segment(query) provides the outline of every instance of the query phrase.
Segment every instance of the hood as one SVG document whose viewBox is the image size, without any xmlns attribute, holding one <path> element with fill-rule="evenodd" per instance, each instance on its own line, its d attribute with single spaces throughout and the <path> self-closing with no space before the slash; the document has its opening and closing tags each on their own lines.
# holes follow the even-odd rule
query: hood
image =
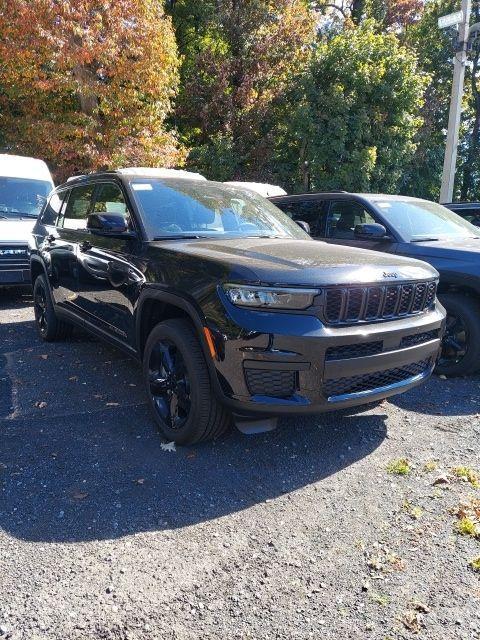
<svg viewBox="0 0 480 640">
<path fill-rule="evenodd" d="M 447 240 L 441 240 L 426 242 L 417 242 L 409 244 L 409 254 L 413 255 L 419 259 L 441 258 L 443 259 L 462 262 L 474 262 L 479 264 L 480 260 L 480 239 L 470 238 L 465 239 Z"/>
<path fill-rule="evenodd" d="M 404 257 L 337 245 L 333 245 L 313 240 L 240 238 L 214 240 L 162 241 L 151 244 L 166 246 L 171 250 L 204 260 L 215 261 L 229 267 L 230 272 L 240 274 L 247 280 L 264 284 L 303 285 L 313 286 L 335 284 L 351 284 L 381 282 L 385 283 L 438 277 L 438 272 L 428 264 Z"/>
<path fill-rule="evenodd" d="M 35 219 L 13 219 L 5 220 L 0 218 L 0 244 L 5 243 L 21 243 L 28 244 L 30 236 L 36 221 Z"/>
</svg>

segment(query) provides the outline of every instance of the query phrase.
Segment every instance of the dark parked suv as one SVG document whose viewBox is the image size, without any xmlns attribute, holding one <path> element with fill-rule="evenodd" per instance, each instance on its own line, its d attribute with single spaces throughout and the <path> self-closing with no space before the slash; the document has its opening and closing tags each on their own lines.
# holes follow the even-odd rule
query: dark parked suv
<svg viewBox="0 0 480 640">
<path fill-rule="evenodd" d="M 445 203 L 443 206 L 456 213 L 463 218 L 475 226 L 480 227 L 480 202 L 456 202 L 452 203 Z"/>
<path fill-rule="evenodd" d="M 448 375 L 468 375 L 480 369 L 480 229 L 437 203 L 417 198 L 378 194 L 365 194 L 341 192 L 328 192 L 270 198 L 275 204 L 295 220 L 303 220 L 310 224 L 312 236 L 330 243 L 370 249 L 416 258 L 430 263 L 440 272 L 438 297 L 447 312 L 446 330 L 437 372 Z"/>
<path fill-rule="evenodd" d="M 178 443 L 190 443 L 217 436 L 231 423 L 231 415 L 244 432 L 272 428 L 279 414 L 306 414 L 375 401 L 418 385 L 429 376 L 437 358 L 444 321 L 444 310 L 436 301 L 437 271 L 419 261 L 315 242 L 295 222 L 266 200 L 249 191 L 193 177 L 186 173 L 136 168 L 79 177 L 55 189 L 33 230 L 31 258 L 35 316 L 40 336 L 47 341 L 66 336 L 73 322 L 118 346 L 142 362 L 144 379 L 153 414 L 164 436 Z"/>
</svg>

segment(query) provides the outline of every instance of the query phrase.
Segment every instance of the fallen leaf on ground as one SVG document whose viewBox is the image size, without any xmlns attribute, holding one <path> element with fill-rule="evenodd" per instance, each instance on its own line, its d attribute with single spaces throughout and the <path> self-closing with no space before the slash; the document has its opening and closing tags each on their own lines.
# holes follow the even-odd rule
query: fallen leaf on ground
<svg viewBox="0 0 480 640">
<path fill-rule="evenodd" d="M 89 496 L 87 492 L 79 491 L 78 491 L 74 493 L 72 497 L 76 500 L 82 500 Z"/>
<path fill-rule="evenodd" d="M 42 354 L 38 357 L 44 360 L 48 359 L 49 355 L 48 357 L 48 354 Z"/>
<path fill-rule="evenodd" d="M 70 378 L 69 376 L 69 381 L 78 381 L 78 376 L 71 376 Z"/>
<path fill-rule="evenodd" d="M 161 443 L 161 449 L 164 451 L 172 452 L 176 452 L 176 449 L 174 441 L 167 443 Z"/>
<path fill-rule="evenodd" d="M 115 402 L 108 402 L 107 401 L 106 406 L 119 406 L 119 403 Z"/>
<path fill-rule="evenodd" d="M 37 401 L 34 406 L 37 408 L 45 408 L 47 405 L 48 404 L 44 401 Z"/>
<path fill-rule="evenodd" d="M 430 612 L 430 608 L 425 604 L 420 601 L 413 601 L 412 603 L 412 607 L 416 610 L 422 613 L 428 614 Z"/>
<path fill-rule="evenodd" d="M 402 620 L 405 627 L 410 631 L 417 633 L 420 631 L 421 621 L 419 613 L 415 611 L 407 611 Z"/>
<path fill-rule="evenodd" d="M 145 481 L 145 479 L 143 478 L 139 478 L 139 479 L 134 480 L 135 484 L 139 485 L 143 485 Z"/>
</svg>

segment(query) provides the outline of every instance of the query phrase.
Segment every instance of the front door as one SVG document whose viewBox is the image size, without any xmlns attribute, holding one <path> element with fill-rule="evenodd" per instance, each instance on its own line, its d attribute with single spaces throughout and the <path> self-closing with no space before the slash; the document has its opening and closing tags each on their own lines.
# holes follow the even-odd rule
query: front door
<svg viewBox="0 0 480 640">
<path fill-rule="evenodd" d="M 89 227 L 87 222 L 86 230 L 82 231 L 77 253 L 78 267 L 78 293 L 76 304 L 87 321 L 91 322 L 98 328 L 123 341 L 134 343 L 133 303 L 137 296 L 137 289 L 144 280 L 144 276 L 132 254 L 138 253 L 138 238 L 127 232 L 123 238 L 120 233 L 114 236 Z M 113 182 L 106 182 L 97 184 L 90 213 L 106 218 L 110 215 L 124 217 L 126 229 L 133 230 L 132 219 L 123 193 L 119 185 Z"/>
<path fill-rule="evenodd" d="M 386 252 L 395 252 L 396 245 L 394 241 L 386 239 L 359 239 L 355 237 L 355 226 L 361 224 L 384 223 L 376 219 L 373 214 L 366 209 L 362 204 L 353 200 L 345 199 L 331 200 L 328 211 L 326 228 L 324 240 L 330 243 Z"/>
</svg>

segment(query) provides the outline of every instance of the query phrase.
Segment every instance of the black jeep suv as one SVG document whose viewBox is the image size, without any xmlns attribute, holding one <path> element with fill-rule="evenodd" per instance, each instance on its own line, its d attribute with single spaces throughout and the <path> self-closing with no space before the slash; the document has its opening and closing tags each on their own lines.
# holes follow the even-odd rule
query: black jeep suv
<svg viewBox="0 0 480 640">
<path fill-rule="evenodd" d="M 303 220 L 310 224 L 312 236 L 330 243 L 376 250 L 424 260 L 436 268 L 440 274 L 438 297 L 447 312 L 446 328 L 441 355 L 436 372 L 452 376 L 471 374 L 480 369 L 480 229 L 437 203 L 421 199 L 394 195 L 330 192 L 304 194 L 271 198 L 272 202 L 295 220 Z"/>
<path fill-rule="evenodd" d="M 437 271 L 423 262 L 316 242 L 272 204 L 254 193 L 179 172 L 135 168 L 75 178 L 54 190 L 34 229 L 31 246 L 31 273 L 34 286 L 34 311 L 40 336 L 47 341 L 66 336 L 73 322 L 124 349 L 143 363 L 143 375 L 153 414 L 164 436 L 178 443 L 191 443 L 217 436 L 229 426 L 232 414 L 242 431 L 272 428 L 278 414 L 314 413 L 371 402 L 411 388 L 429 377 L 437 358 L 444 321 L 444 310 L 436 301 Z"/>
</svg>

